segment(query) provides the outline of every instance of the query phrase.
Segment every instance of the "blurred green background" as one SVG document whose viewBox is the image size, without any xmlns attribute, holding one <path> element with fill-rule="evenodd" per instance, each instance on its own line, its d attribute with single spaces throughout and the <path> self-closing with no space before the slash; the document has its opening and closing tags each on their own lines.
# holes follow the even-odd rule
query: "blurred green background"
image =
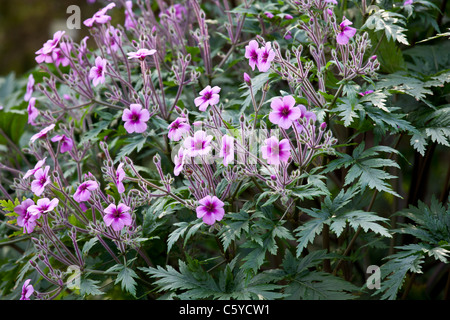
<svg viewBox="0 0 450 320">
<path fill-rule="evenodd" d="M 45 42 L 53 36 L 53 33 L 59 30 L 64 30 L 71 35 L 74 40 L 78 41 L 88 34 L 88 30 L 82 23 L 85 19 L 89 18 L 103 5 L 97 0 L 96 3 L 90 4 L 85 0 L 0 0 L 0 76 L 4 76 L 12 72 L 19 76 L 25 73 L 36 66 L 35 57 L 35 52 L 40 49 Z M 71 30 L 67 28 L 66 20 L 72 15 L 66 12 L 69 5 L 75 5 L 79 6 L 81 15 L 81 30 Z"/>
</svg>

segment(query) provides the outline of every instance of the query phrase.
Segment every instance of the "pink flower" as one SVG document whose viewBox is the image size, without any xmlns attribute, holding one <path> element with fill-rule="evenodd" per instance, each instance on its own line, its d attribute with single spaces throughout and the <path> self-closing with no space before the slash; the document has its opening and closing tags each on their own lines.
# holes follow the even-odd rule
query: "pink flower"
<svg viewBox="0 0 450 320">
<path fill-rule="evenodd" d="M 41 63 L 52 63 L 53 61 L 52 54 L 50 53 L 45 54 L 43 53 L 43 49 L 39 49 L 41 50 L 36 51 L 37 56 L 35 59 L 36 62 L 40 64 Z"/>
<path fill-rule="evenodd" d="M 295 99 L 291 96 L 285 96 L 285 97 L 273 99 L 271 103 L 271 108 L 274 110 L 270 112 L 269 116 L 269 120 L 273 123 L 284 129 L 289 129 L 294 121 L 300 117 L 301 113 L 300 109 L 298 107 L 294 107 L 295 103 Z"/>
<path fill-rule="evenodd" d="M 364 96 L 370 94 L 374 92 L 373 90 L 367 90 L 369 91 L 361 92 L 360 91 L 359 95 Z"/>
<path fill-rule="evenodd" d="M 244 82 L 248 83 L 246 84 L 250 86 L 251 84 L 251 78 L 248 74 L 244 72 L 243 78 L 244 80 Z"/>
<path fill-rule="evenodd" d="M 183 170 L 185 159 L 186 153 L 185 155 L 185 150 L 182 148 L 180 148 L 177 155 L 175 155 L 174 160 L 175 167 L 174 168 L 174 172 L 175 176 L 178 176 L 181 172 Z"/>
<path fill-rule="evenodd" d="M 130 213 L 129 214 L 130 208 L 124 204 L 120 203 L 116 206 L 115 204 L 111 204 L 104 210 L 105 214 L 102 218 L 107 226 L 112 226 L 113 230 L 118 231 L 122 230 L 125 225 L 131 225 L 132 220 Z"/>
<path fill-rule="evenodd" d="M 43 129 L 41 131 L 34 135 L 30 138 L 30 142 L 34 142 L 36 140 L 40 138 L 44 138 L 48 135 L 46 134 L 55 127 L 55 124 L 52 124 Z"/>
<path fill-rule="evenodd" d="M 123 168 L 124 164 L 125 163 L 120 163 L 116 171 L 116 180 L 115 182 L 119 193 L 123 193 L 125 191 L 125 187 L 124 186 L 123 181 L 125 177 L 125 172 Z"/>
<path fill-rule="evenodd" d="M 263 159 L 266 159 L 268 164 L 279 165 L 280 161 L 287 162 L 291 155 L 291 150 L 289 142 L 287 139 L 284 139 L 279 142 L 276 137 L 273 136 L 265 140 L 265 145 L 261 147 L 262 155 Z"/>
<path fill-rule="evenodd" d="M 28 206 L 27 212 L 34 216 L 37 216 L 38 218 L 43 214 L 53 211 L 58 205 L 59 204 L 59 200 L 55 198 L 55 199 L 51 200 L 47 198 L 41 198 L 43 199 L 38 199 L 36 204 L 29 207 Z"/>
<path fill-rule="evenodd" d="M 347 19 L 346 20 L 345 16 L 343 21 L 339 26 L 339 34 L 338 34 L 336 39 L 338 44 L 342 45 L 346 45 L 349 41 L 349 39 L 353 37 L 356 33 L 356 29 L 352 27 L 349 27 L 349 25 L 352 25 L 352 22 Z"/>
<path fill-rule="evenodd" d="M 75 193 L 73 196 L 74 200 L 80 203 L 81 202 L 90 200 L 91 192 L 99 188 L 98 183 L 95 181 L 89 180 L 80 184 Z"/>
<path fill-rule="evenodd" d="M 267 11 L 263 13 L 265 14 L 267 18 L 272 19 L 274 16 L 271 12 Z"/>
<path fill-rule="evenodd" d="M 28 124 L 35 126 L 36 124 L 34 121 L 37 117 L 39 114 L 39 112 L 37 108 L 35 107 L 36 99 L 35 97 L 31 97 L 29 100 L 29 103 L 27 108 L 28 116 Z"/>
<path fill-rule="evenodd" d="M 223 162 L 224 166 L 228 166 L 229 163 L 233 162 L 234 158 L 234 138 L 230 136 L 226 135 L 225 134 L 222 138 L 222 145 L 219 156 L 223 158 Z"/>
<path fill-rule="evenodd" d="M 284 17 L 284 19 L 288 20 L 292 20 L 293 18 L 293 16 L 289 14 L 285 14 Z"/>
<path fill-rule="evenodd" d="M 96 12 L 92 18 L 86 19 L 83 23 L 84 25 L 88 27 L 92 27 L 95 23 L 99 24 L 103 24 L 111 20 L 111 17 L 107 15 L 106 14 L 107 11 L 115 7 L 115 3 L 111 3 L 107 5 L 107 6 L 100 10 Z"/>
<path fill-rule="evenodd" d="M 54 34 L 53 39 L 47 41 L 40 50 L 36 51 L 37 56 L 35 59 L 37 63 L 41 63 L 43 62 L 48 63 L 52 63 L 53 59 L 52 54 L 54 49 L 56 48 L 65 32 L 66 31 L 58 31 Z"/>
<path fill-rule="evenodd" d="M 405 2 L 404 0 L 403 6 L 410 5 L 414 4 L 413 3 L 413 0 L 406 0 Z"/>
<path fill-rule="evenodd" d="M 125 20 L 124 25 L 127 30 L 132 29 L 130 28 L 135 28 L 136 26 L 133 20 L 134 15 L 132 9 L 132 5 L 133 5 L 132 1 L 126 1 L 125 4 Z"/>
<path fill-rule="evenodd" d="M 34 74 L 30 74 L 28 78 L 27 86 L 26 89 L 26 93 L 24 97 L 25 102 L 26 101 L 29 101 L 32 95 L 35 82 L 33 75 Z"/>
<path fill-rule="evenodd" d="M 118 35 L 118 30 L 113 27 L 114 26 L 109 26 L 109 27 L 105 32 L 105 36 L 104 38 L 108 54 L 111 54 L 111 50 L 113 52 L 117 52 L 122 44 L 122 40 L 121 39 Z"/>
<path fill-rule="evenodd" d="M 45 156 L 42 160 L 38 161 L 34 168 L 27 171 L 25 175 L 24 175 L 22 179 L 25 179 L 32 175 L 33 175 L 42 167 L 46 160 L 46 158 Z"/>
<path fill-rule="evenodd" d="M 198 106 L 200 111 L 206 111 L 207 107 L 211 105 L 215 105 L 220 102 L 219 101 L 220 97 L 219 93 L 221 90 L 221 88 L 217 86 L 212 87 L 208 85 L 208 86 L 203 89 L 203 90 L 199 92 L 200 96 L 194 99 L 194 102 L 197 108 Z"/>
<path fill-rule="evenodd" d="M 34 178 L 36 179 L 31 182 L 31 189 L 33 193 L 37 196 L 40 196 L 43 192 L 45 188 L 45 186 L 49 184 L 50 182 L 50 178 L 48 174 L 50 167 L 47 165 L 44 169 L 40 168 L 34 173 Z"/>
<path fill-rule="evenodd" d="M 124 127 L 129 134 L 134 132 L 139 133 L 143 133 L 148 128 L 146 123 L 150 117 L 149 111 L 145 109 L 139 104 L 131 104 L 129 108 L 123 111 L 122 120 L 125 121 Z"/>
<path fill-rule="evenodd" d="M 247 46 L 245 48 L 245 58 L 249 59 L 249 64 L 253 71 L 255 68 L 255 66 L 257 66 L 259 62 L 259 55 L 260 49 L 257 41 L 255 40 L 251 40 Z"/>
<path fill-rule="evenodd" d="M 207 135 L 205 131 L 200 130 L 195 132 L 194 137 L 190 137 L 186 138 L 184 142 L 184 146 L 188 155 L 192 157 L 194 157 L 198 155 L 206 155 L 210 152 L 211 148 L 210 143 L 213 137 L 211 135 Z"/>
<path fill-rule="evenodd" d="M 27 214 L 27 209 L 31 206 L 35 204 L 33 200 L 31 199 L 25 199 L 23 202 L 14 208 L 14 212 L 18 214 L 17 221 L 17 225 L 21 227 L 25 226 L 24 225 L 24 220 Z"/>
<path fill-rule="evenodd" d="M 30 300 L 30 296 L 33 294 L 34 290 L 33 286 L 29 284 L 31 280 L 32 279 L 27 279 L 23 285 L 22 289 L 21 294 L 20 300 Z"/>
<path fill-rule="evenodd" d="M 33 232 L 35 227 L 36 227 L 37 223 L 36 220 L 40 217 L 37 215 L 33 215 L 27 211 L 25 214 L 25 215 L 22 220 L 23 232 L 29 234 Z"/>
<path fill-rule="evenodd" d="M 184 133 L 185 133 L 189 132 L 190 128 L 190 124 L 186 123 L 187 119 L 183 117 L 177 117 L 168 127 L 169 130 L 168 135 L 169 139 L 173 141 L 179 141 Z"/>
<path fill-rule="evenodd" d="M 196 208 L 197 218 L 202 218 L 204 223 L 210 225 L 214 225 L 215 221 L 219 221 L 223 219 L 225 212 L 223 208 L 224 204 L 222 201 L 215 196 L 212 197 L 208 195 L 199 201 L 200 205 Z"/>
<path fill-rule="evenodd" d="M 137 49 L 139 50 L 135 52 L 131 52 L 127 53 L 128 57 L 128 59 L 135 59 L 144 60 L 146 56 L 148 56 L 152 55 L 156 53 L 156 50 L 152 49 L 148 50 L 150 49 L 141 48 L 143 49 Z"/>
<path fill-rule="evenodd" d="M 303 123 L 305 122 L 308 123 L 312 120 L 314 122 L 316 122 L 317 119 L 315 113 L 307 110 L 305 106 L 303 105 L 299 105 L 299 106 L 301 113 L 300 118 L 294 122 L 295 125 L 299 133 L 300 133 L 303 131 L 304 127 Z"/>
<path fill-rule="evenodd" d="M 259 49 L 259 53 L 258 54 L 259 58 L 257 66 L 259 71 L 262 72 L 266 72 L 270 69 L 271 63 L 274 59 L 275 57 L 275 53 L 273 49 L 271 49 L 271 42 L 267 42 L 265 46 Z"/>
<path fill-rule="evenodd" d="M 72 48 L 70 44 L 65 42 L 61 42 L 59 46 L 59 48 L 55 48 L 52 53 L 52 60 L 56 67 L 59 67 L 59 65 L 66 66 L 68 66 L 70 62 L 69 58 Z"/>
<path fill-rule="evenodd" d="M 93 81 L 93 85 L 96 86 L 100 83 L 103 84 L 105 81 L 105 74 L 107 63 L 108 63 L 106 59 L 102 59 L 101 57 L 97 57 L 95 60 L 95 66 L 91 68 L 89 75 L 89 79 Z"/>
<path fill-rule="evenodd" d="M 51 139 L 52 142 L 56 142 L 60 141 L 60 152 L 63 153 L 72 150 L 73 146 L 73 140 L 70 138 L 64 135 L 57 135 Z"/>
</svg>

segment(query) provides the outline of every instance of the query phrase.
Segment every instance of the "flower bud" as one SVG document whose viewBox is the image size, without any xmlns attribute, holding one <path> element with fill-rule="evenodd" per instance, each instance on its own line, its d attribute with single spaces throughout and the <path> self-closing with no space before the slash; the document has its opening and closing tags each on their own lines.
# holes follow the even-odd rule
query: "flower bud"
<svg viewBox="0 0 450 320">
<path fill-rule="evenodd" d="M 327 126 L 326 122 L 322 122 L 320 126 L 320 130 L 324 131 L 325 130 Z"/>
<path fill-rule="evenodd" d="M 250 76 L 246 73 L 244 73 L 244 77 L 243 75 L 244 80 L 247 84 L 247 85 L 251 86 L 251 80 Z"/>
<path fill-rule="evenodd" d="M 293 18 L 293 16 L 289 14 L 286 14 L 284 17 L 284 19 L 288 20 L 292 20 Z"/>
</svg>

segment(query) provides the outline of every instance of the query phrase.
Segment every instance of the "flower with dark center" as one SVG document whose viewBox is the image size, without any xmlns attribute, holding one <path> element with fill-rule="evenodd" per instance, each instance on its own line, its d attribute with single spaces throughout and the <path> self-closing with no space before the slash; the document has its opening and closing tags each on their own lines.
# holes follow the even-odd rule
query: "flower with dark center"
<svg viewBox="0 0 450 320">
<path fill-rule="evenodd" d="M 200 206 L 196 207 L 197 218 L 202 218 L 204 223 L 210 225 L 214 225 L 215 221 L 219 221 L 223 219 L 225 212 L 223 208 L 224 204 L 222 201 L 215 196 L 211 196 L 207 195 L 207 196 L 200 200 L 199 199 Z"/>
<path fill-rule="evenodd" d="M 266 159 L 268 164 L 275 165 L 279 165 L 281 161 L 286 162 L 288 161 L 291 155 L 291 148 L 288 140 L 286 138 L 280 141 L 275 137 L 273 136 L 265 140 L 265 145 L 261 146 L 262 155 L 263 159 Z"/>
<path fill-rule="evenodd" d="M 284 96 L 286 97 L 278 98 L 272 100 L 271 105 L 272 111 L 269 115 L 269 119 L 272 123 L 276 124 L 282 128 L 287 129 L 291 127 L 292 123 L 300 117 L 301 113 L 299 107 L 294 107 L 295 103 L 295 99 L 291 96 Z"/>
<path fill-rule="evenodd" d="M 259 59 L 259 46 L 257 41 L 255 40 L 251 40 L 247 46 L 245 48 L 245 58 L 249 59 L 249 64 L 252 69 L 253 71 L 258 63 Z"/>
<path fill-rule="evenodd" d="M 111 226 L 113 230 L 118 231 L 122 230 L 125 225 L 131 225 L 132 221 L 132 218 L 129 212 L 131 208 L 122 203 L 120 203 L 116 206 L 115 204 L 111 204 L 104 210 L 105 214 L 103 217 L 104 222 L 108 227 Z"/>
<path fill-rule="evenodd" d="M 146 122 L 150 119 L 150 115 L 148 110 L 143 108 L 140 104 L 131 104 L 129 108 L 123 111 L 122 120 L 125 121 L 124 127 L 129 134 L 134 132 L 138 133 L 142 133 L 146 131 L 147 127 L 147 123 Z"/>
<path fill-rule="evenodd" d="M 217 86 L 212 87 L 208 85 L 208 86 L 203 89 L 203 90 L 199 92 L 200 96 L 194 99 L 194 104 L 198 107 L 200 111 L 206 111 L 207 107 L 211 105 L 215 105 L 219 103 L 220 96 L 219 93 L 221 90 L 221 88 Z"/>
</svg>

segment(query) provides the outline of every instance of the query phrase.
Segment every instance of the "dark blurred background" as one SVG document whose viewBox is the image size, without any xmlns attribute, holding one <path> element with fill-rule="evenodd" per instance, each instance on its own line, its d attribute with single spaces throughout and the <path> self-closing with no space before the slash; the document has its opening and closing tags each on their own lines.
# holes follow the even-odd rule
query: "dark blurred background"
<svg viewBox="0 0 450 320">
<path fill-rule="evenodd" d="M 35 57 L 35 52 L 40 49 L 45 42 L 53 37 L 53 33 L 59 30 L 66 30 L 76 42 L 80 40 L 89 33 L 88 29 L 82 23 L 85 19 L 89 18 L 102 7 L 102 3 L 98 1 L 92 4 L 85 0 L 0 0 L 0 77 L 13 72 L 18 76 L 28 71 L 36 66 Z M 71 30 L 67 28 L 66 20 L 72 15 L 66 12 L 69 5 L 75 5 L 79 6 L 81 15 L 81 30 Z"/>
</svg>

